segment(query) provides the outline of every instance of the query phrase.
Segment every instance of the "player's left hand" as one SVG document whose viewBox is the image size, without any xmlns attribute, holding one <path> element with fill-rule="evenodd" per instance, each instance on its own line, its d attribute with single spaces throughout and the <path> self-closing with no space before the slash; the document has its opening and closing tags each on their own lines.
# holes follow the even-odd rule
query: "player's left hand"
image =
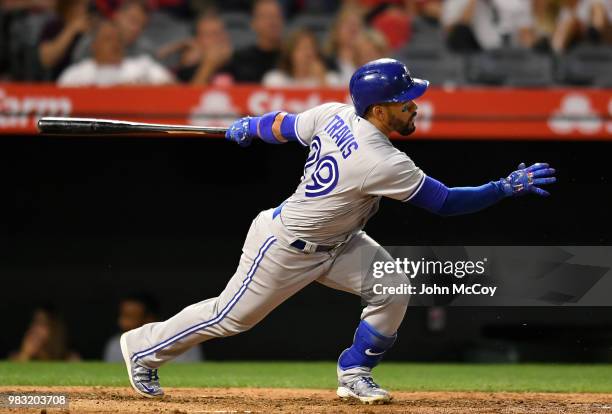
<svg viewBox="0 0 612 414">
<path fill-rule="evenodd" d="M 234 122 L 229 128 L 224 136 L 228 140 L 236 143 L 242 147 L 248 147 L 251 143 L 254 137 L 250 134 L 249 129 L 249 124 L 251 117 L 243 117 Z"/>
<path fill-rule="evenodd" d="M 555 172 L 555 168 L 549 168 L 549 164 L 545 163 L 536 163 L 527 168 L 524 163 L 521 163 L 516 171 L 512 172 L 508 177 L 500 179 L 501 188 L 506 196 L 517 196 L 524 195 L 528 193 L 533 193 L 540 196 L 548 196 L 551 194 L 537 186 L 550 184 L 556 182 Z"/>
</svg>

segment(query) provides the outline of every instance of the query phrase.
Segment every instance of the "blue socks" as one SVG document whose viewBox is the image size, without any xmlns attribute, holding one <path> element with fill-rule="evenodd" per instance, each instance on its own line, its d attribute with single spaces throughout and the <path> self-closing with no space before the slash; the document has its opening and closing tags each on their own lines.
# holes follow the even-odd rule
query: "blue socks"
<svg viewBox="0 0 612 414">
<path fill-rule="evenodd" d="M 353 345 L 349 348 L 343 351 L 339 359 L 338 364 L 341 370 L 346 370 L 351 368 L 360 367 L 374 368 L 380 361 L 387 350 L 391 348 L 397 338 L 397 334 L 390 336 L 383 335 L 376 331 L 373 327 L 363 320 L 361 320 L 355 333 Z"/>
</svg>

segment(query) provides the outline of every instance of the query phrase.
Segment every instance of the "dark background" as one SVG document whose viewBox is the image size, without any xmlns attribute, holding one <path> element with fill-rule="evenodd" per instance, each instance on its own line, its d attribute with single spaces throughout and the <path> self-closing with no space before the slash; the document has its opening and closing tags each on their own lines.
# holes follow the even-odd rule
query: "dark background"
<svg viewBox="0 0 612 414">
<path fill-rule="evenodd" d="M 257 142 L 246 150 L 221 140 L 84 138 L 1 137 L 0 142 L 0 180 L 2 199 L 0 206 L 0 310 L 1 314 L 0 358 L 18 347 L 36 304 L 55 303 L 68 321 L 72 346 L 86 358 L 100 358 L 105 340 L 116 331 L 116 303 L 123 294 L 136 290 L 149 291 L 161 301 L 163 318 L 194 302 L 217 295 L 234 272 L 249 224 L 260 210 L 276 206 L 292 193 L 301 175 L 307 151 L 299 145 L 272 146 Z M 386 200 L 365 230 L 383 245 L 435 244 L 610 245 L 612 237 L 612 226 L 609 218 L 612 185 L 609 167 L 610 143 L 584 142 L 421 141 L 395 141 L 426 173 L 452 186 L 478 185 L 508 174 L 521 162 L 546 161 L 558 169 L 558 180 L 549 199 L 530 197 L 509 200 L 478 214 L 444 219 L 399 202 Z M 448 308 L 442 331 L 431 330 L 439 312 L 426 308 L 410 308 L 395 347 L 388 359 L 433 360 L 479 360 L 612 361 L 612 308 L 549 308 Z M 335 359 L 340 350 L 349 345 L 360 314 L 360 299 L 313 284 L 285 303 L 254 329 L 238 336 L 204 343 L 205 354 L 212 359 Z"/>
</svg>

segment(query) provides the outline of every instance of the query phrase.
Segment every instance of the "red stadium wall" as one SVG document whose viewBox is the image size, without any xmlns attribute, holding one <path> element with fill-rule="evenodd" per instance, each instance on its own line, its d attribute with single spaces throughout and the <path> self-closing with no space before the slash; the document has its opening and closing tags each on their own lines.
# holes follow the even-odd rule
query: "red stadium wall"
<svg viewBox="0 0 612 414">
<path fill-rule="evenodd" d="M 346 89 L 268 89 L 256 86 L 237 86 L 225 88 L 197 88 L 182 86 L 158 87 L 64 88 L 48 85 L 0 84 L 0 134 L 31 134 L 36 132 L 36 120 L 42 116 L 68 116 L 110 118 L 147 122 L 210 125 L 227 125 L 230 121 L 243 114 L 258 114 L 281 109 L 292 112 L 298 112 L 328 101 L 351 101 Z M 455 89 L 432 88 L 423 98 L 419 99 L 419 121 L 417 137 L 448 139 L 526 139 L 579 140 L 609 140 L 612 135 L 612 90 L 569 88 L 543 89 L 493 89 L 477 88 Z"/>
</svg>

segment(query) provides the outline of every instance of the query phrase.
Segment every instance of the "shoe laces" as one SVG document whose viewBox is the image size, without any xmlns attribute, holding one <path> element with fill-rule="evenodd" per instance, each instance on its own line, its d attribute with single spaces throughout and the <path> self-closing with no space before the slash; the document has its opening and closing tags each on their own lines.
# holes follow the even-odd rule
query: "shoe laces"
<svg viewBox="0 0 612 414">
<path fill-rule="evenodd" d="M 367 384 L 368 387 L 373 388 L 380 388 L 374 381 L 372 378 L 373 377 L 361 377 L 361 379 L 360 380 L 366 384 Z"/>
<path fill-rule="evenodd" d="M 148 372 L 148 377 L 149 381 L 158 381 L 159 379 L 158 374 L 158 370 L 156 369 L 149 369 Z"/>
</svg>

